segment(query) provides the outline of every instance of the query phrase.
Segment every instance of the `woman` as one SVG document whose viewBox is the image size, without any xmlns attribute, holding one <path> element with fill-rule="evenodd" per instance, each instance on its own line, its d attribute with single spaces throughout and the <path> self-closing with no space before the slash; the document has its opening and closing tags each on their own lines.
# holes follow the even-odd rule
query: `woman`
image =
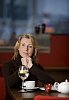
<svg viewBox="0 0 69 100">
<path fill-rule="evenodd" d="M 19 88 L 21 84 L 21 80 L 18 75 L 18 72 L 20 65 L 24 65 L 28 67 L 29 71 L 29 75 L 27 79 L 26 78 L 26 82 L 28 80 L 33 80 L 37 82 L 38 80 L 44 84 L 49 83 L 53 84 L 54 82 L 54 80 L 48 75 L 46 71 L 45 72 L 41 65 L 37 63 L 37 44 L 35 38 L 30 34 L 23 34 L 21 35 L 20 35 L 15 45 L 14 49 L 14 53 L 13 57 L 9 62 L 5 63 L 4 68 L 3 66 L 3 71 L 6 82 L 8 88 Z"/>
</svg>

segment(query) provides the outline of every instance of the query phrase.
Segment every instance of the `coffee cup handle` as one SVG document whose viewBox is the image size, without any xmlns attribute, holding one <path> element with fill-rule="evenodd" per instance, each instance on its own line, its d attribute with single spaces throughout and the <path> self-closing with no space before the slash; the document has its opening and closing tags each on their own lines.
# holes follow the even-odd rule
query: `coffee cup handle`
<svg viewBox="0 0 69 100">
<path fill-rule="evenodd" d="M 58 90 L 58 86 L 59 84 L 60 83 L 56 82 L 54 84 L 54 89 L 57 90 Z"/>
</svg>

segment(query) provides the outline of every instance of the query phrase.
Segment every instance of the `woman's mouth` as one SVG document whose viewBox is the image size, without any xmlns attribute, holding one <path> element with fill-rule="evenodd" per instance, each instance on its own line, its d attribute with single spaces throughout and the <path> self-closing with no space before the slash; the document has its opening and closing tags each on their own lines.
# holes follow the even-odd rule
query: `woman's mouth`
<svg viewBox="0 0 69 100">
<path fill-rule="evenodd" d="M 28 53 L 24 52 L 23 51 L 23 55 L 28 56 Z"/>
</svg>

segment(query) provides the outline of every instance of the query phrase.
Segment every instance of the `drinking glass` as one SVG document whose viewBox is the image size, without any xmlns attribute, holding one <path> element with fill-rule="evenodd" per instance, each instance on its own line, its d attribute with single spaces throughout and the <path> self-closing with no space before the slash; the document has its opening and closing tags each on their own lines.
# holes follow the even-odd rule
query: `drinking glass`
<svg viewBox="0 0 69 100">
<path fill-rule="evenodd" d="M 22 90 L 21 88 L 20 92 L 26 92 L 26 90 L 24 88 L 24 83 L 25 79 L 29 76 L 29 71 L 27 67 L 23 65 L 19 67 L 18 76 L 19 74 L 19 76 L 22 80 Z"/>
</svg>

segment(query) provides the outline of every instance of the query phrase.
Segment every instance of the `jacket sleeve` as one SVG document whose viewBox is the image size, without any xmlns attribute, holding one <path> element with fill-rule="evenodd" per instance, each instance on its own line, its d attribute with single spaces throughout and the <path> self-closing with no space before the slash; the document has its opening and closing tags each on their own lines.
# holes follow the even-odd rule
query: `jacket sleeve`
<svg viewBox="0 0 69 100">
<path fill-rule="evenodd" d="M 15 84 L 16 84 L 19 78 L 18 75 L 18 70 L 17 68 L 14 72 L 12 69 L 13 66 L 14 68 L 13 64 L 9 63 L 5 63 L 2 69 L 4 78 L 5 78 L 6 84 L 7 86 L 11 87 Z"/>
<path fill-rule="evenodd" d="M 36 76 L 38 80 L 42 82 L 43 83 L 47 83 L 54 84 L 54 79 L 50 76 L 48 72 L 41 67 L 40 65 L 35 64 L 31 67 L 30 72 Z"/>
</svg>

